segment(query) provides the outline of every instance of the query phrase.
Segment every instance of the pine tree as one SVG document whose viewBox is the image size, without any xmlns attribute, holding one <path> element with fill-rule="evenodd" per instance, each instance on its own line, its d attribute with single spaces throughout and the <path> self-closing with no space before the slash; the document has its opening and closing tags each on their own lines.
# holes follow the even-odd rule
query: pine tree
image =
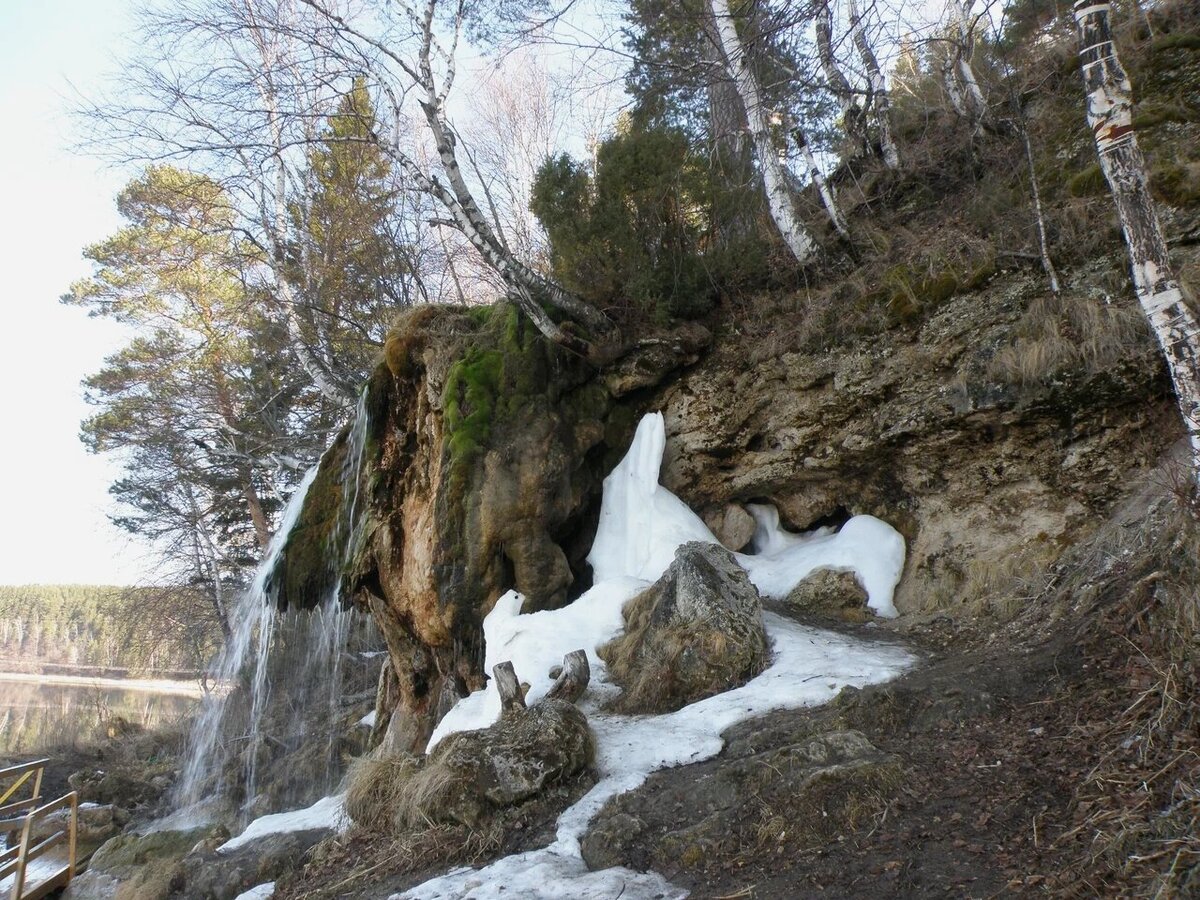
<svg viewBox="0 0 1200 900">
<path fill-rule="evenodd" d="M 413 304 L 415 287 L 405 248 L 397 238 L 396 205 L 397 187 L 390 161 L 374 138 L 378 122 L 365 83 L 360 77 L 342 99 L 335 114 L 330 116 L 320 142 L 308 153 L 308 196 L 290 205 L 294 231 L 290 279 L 298 284 L 303 301 L 304 339 L 320 352 L 327 365 L 351 384 L 361 383 L 399 308 Z"/>
</svg>

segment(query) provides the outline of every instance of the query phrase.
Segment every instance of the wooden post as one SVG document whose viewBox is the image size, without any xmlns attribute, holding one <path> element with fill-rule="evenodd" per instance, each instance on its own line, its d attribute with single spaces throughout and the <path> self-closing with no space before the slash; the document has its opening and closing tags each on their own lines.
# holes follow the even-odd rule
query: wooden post
<svg viewBox="0 0 1200 900">
<path fill-rule="evenodd" d="M 569 653 L 564 658 L 563 665 L 554 683 L 544 698 L 562 700 L 573 703 L 583 694 L 590 680 L 590 668 L 585 650 L 580 649 Z"/>
<path fill-rule="evenodd" d="M 1104 0 L 1076 0 L 1073 13 L 1079 28 L 1081 67 L 1085 87 L 1088 120 L 1093 132 L 1101 166 L 1115 203 L 1127 245 L 1136 294 L 1167 363 L 1191 447 L 1193 497 L 1200 477 L 1200 329 L 1193 314 L 1184 302 L 1180 285 L 1174 276 L 1155 204 L 1150 192 L 1146 163 L 1139 148 L 1132 120 L 1132 85 L 1115 51 L 1109 19 L 1110 4 Z"/>
<path fill-rule="evenodd" d="M 523 692 L 511 661 L 505 661 L 496 665 L 493 669 L 493 674 L 495 678 L 502 705 L 502 713 L 508 713 L 516 709 L 525 709 L 526 705 Z"/>
</svg>

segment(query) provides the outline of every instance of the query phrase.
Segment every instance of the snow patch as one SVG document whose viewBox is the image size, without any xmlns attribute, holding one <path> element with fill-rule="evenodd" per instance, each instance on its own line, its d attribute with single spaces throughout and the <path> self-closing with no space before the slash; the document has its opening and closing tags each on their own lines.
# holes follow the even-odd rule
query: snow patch
<svg viewBox="0 0 1200 900">
<path fill-rule="evenodd" d="M 376 723 L 377 710 L 373 710 L 360 719 L 357 724 L 361 726 L 373 729 Z"/>
<path fill-rule="evenodd" d="M 605 480 L 602 505 L 595 542 L 588 557 L 597 584 L 620 577 L 630 577 L 653 583 L 668 569 L 680 544 L 692 541 L 719 543 L 708 527 L 684 502 L 658 483 L 665 444 L 665 422 L 660 412 L 642 418 L 628 454 Z M 824 528 L 807 535 L 792 534 L 780 527 L 778 513 L 772 506 L 754 504 L 747 506 L 756 523 L 752 554 L 734 554 L 762 595 L 781 600 L 807 575 L 821 568 L 853 572 L 868 594 L 868 606 L 882 617 L 896 617 L 892 594 L 904 568 L 905 552 L 904 538 L 885 522 L 872 516 L 854 516 L 836 533 Z"/>
<path fill-rule="evenodd" d="M 275 886 L 275 882 L 267 882 L 253 887 L 243 892 L 236 897 L 235 900 L 265 900 L 274 896 Z"/>
<path fill-rule="evenodd" d="M 322 828 L 339 831 L 347 820 L 344 809 L 344 793 L 323 798 L 307 808 L 263 816 L 252 821 L 242 833 L 216 848 L 218 853 L 228 853 L 264 836 Z"/>
</svg>

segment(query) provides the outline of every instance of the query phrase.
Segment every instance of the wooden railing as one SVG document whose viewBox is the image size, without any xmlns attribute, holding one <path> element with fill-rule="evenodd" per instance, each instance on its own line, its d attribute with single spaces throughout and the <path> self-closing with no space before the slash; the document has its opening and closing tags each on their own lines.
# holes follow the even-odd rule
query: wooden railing
<svg viewBox="0 0 1200 900">
<path fill-rule="evenodd" d="M 9 900 L 36 900 L 69 883 L 75 873 L 78 812 L 77 794 L 73 792 L 48 803 L 42 803 L 41 790 L 44 768 L 49 760 L 42 759 L 0 770 L 0 835 L 19 835 L 18 842 L 0 851 L 0 891 L 9 890 Z M 32 843 L 35 827 L 41 820 L 58 811 L 69 810 L 65 825 Z M 14 800 L 24 787 L 28 789 L 30 796 Z"/>
</svg>

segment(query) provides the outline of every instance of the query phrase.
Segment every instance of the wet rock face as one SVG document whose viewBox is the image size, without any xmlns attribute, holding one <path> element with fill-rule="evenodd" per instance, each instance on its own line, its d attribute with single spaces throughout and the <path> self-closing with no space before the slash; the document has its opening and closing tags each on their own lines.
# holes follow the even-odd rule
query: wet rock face
<svg viewBox="0 0 1200 900">
<path fill-rule="evenodd" d="M 581 844 L 583 859 L 594 870 L 620 865 L 669 873 L 703 868 L 706 859 L 739 846 L 769 841 L 788 846 L 826 842 L 873 813 L 881 795 L 892 792 L 900 780 L 898 760 L 879 751 L 858 731 L 833 731 L 801 737 L 794 743 L 763 752 L 752 752 L 698 766 L 690 779 L 673 781 L 655 777 L 641 790 L 612 799 L 597 816 Z M 680 821 L 680 809 L 690 810 L 685 821 Z"/>
<path fill-rule="evenodd" d="M 692 542 L 680 547 L 672 564 L 657 583 L 626 605 L 626 632 L 597 651 L 608 665 L 610 678 L 623 687 L 623 694 L 613 703 L 616 710 L 632 713 L 656 713 L 670 711 L 745 683 L 765 669 L 768 655 L 759 594 L 728 550 L 715 545 Z"/>
<path fill-rule="evenodd" d="M 555 608 L 586 586 L 590 574 L 584 559 L 593 537 L 603 478 L 624 452 L 646 393 L 680 366 L 693 361 L 710 338 L 701 327 L 686 326 L 629 354 L 607 374 L 621 377 L 609 380 L 579 359 L 548 344 L 513 308 L 503 304 L 483 309 L 423 308 L 410 312 L 388 338 L 384 361 L 370 381 L 365 406 L 370 415 L 358 485 L 339 485 L 349 442 L 344 436 L 324 463 L 299 521 L 299 537 L 286 548 L 279 578 L 286 604 L 290 588 L 301 598 L 320 595 L 330 578 L 343 577 L 344 594 L 370 610 L 386 641 L 394 675 L 377 718 L 390 751 L 423 751 L 448 682 L 473 690 L 484 686 L 481 622 L 500 594 L 513 587 L 525 595 L 527 610 Z M 358 497 L 353 539 L 330 541 L 329 532 L 351 486 Z M 338 542 L 353 547 L 334 573 L 319 550 Z M 641 399 L 619 399 L 631 392 Z"/>
</svg>

